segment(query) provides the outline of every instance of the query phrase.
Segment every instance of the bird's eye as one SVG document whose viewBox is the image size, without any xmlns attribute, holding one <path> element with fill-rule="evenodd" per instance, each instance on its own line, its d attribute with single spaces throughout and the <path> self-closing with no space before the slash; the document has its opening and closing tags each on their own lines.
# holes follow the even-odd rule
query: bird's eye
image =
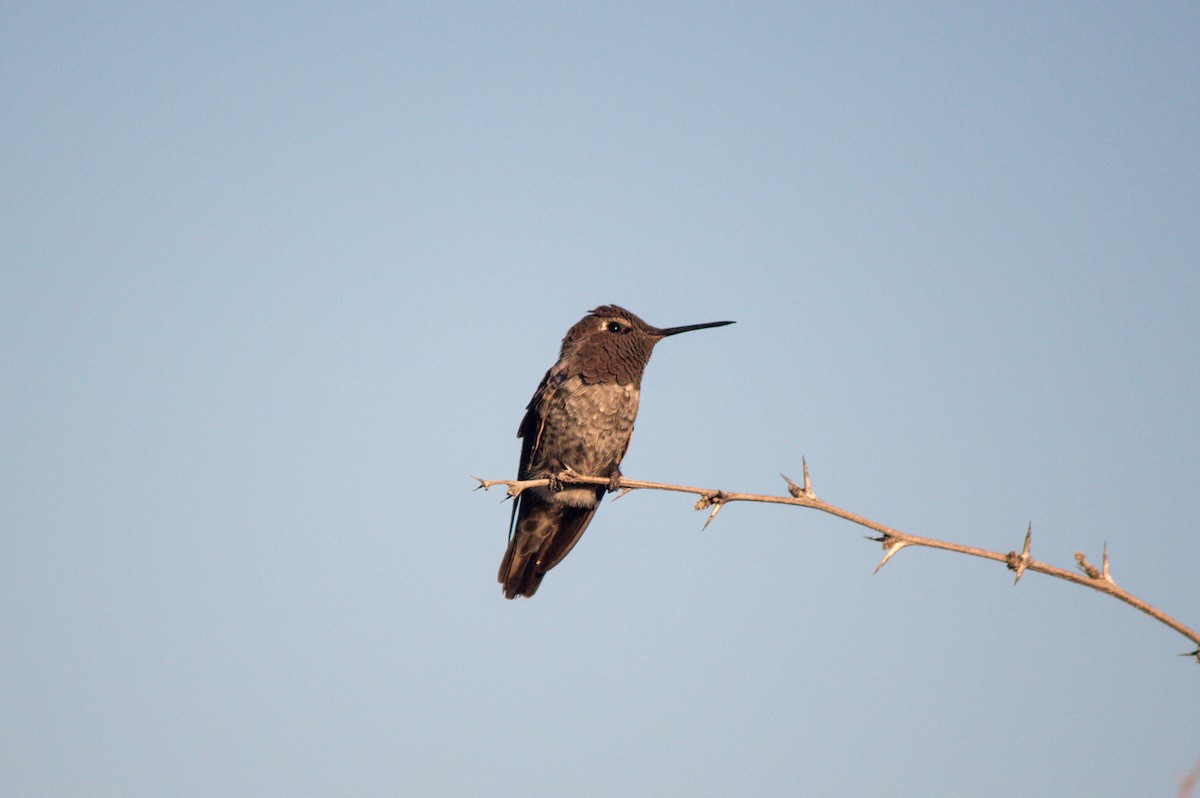
<svg viewBox="0 0 1200 798">
<path fill-rule="evenodd" d="M 625 327 L 618 322 L 614 321 L 609 321 L 606 326 L 606 330 L 611 333 L 621 333 L 625 331 Z"/>
</svg>

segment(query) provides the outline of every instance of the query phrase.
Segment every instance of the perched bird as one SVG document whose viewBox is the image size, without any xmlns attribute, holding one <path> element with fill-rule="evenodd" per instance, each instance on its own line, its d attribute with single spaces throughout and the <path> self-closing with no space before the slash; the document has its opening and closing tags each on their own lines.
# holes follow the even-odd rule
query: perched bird
<svg viewBox="0 0 1200 798">
<path fill-rule="evenodd" d="M 510 524 L 509 543 L 497 576 L 507 598 L 534 595 L 544 575 L 569 553 L 589 524 L 606 489 L 602 486 L 561 486 L 557 480 L 567 468 L 581 475 L 609 478 L 608 491 L 616 488 L 620 474 L 619 465 L 627 449 L 638 410 L 641 377 L 655 344 L 665 337 L 688 331 L 733 324 L 722 321 L 659 329 L 619 306 L 607 305 L 595 309 L 572 327 L 563 340 L 558 361 L 547 371 L 531 400 L 516 435 L 523 439 L 518 480 L 550 478 L 552 485 L 524 490 L 517 498 Z"/>
</svg>

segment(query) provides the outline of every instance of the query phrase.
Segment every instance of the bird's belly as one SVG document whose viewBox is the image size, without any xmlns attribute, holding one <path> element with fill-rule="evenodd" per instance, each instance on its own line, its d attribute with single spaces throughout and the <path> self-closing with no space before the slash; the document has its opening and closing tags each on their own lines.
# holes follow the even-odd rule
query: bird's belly
<svg viewBox="0 0 1200 798">
<path fill-rule="evenodd" d="M 637 387 L 630 385 L 602 384 L 588 385 L 575 378 L 567 383 L 559 394 L 561 399 L 550 408 L 543 431 L 542 451 L 545 455 L 544 465 L 549 469 L 561 464 L 583 475 L 607 477 L 619 464 L 628 446 L 638 408 L 639 392 Z M 565 489 L 553 494 L 553 501 L 580 506 L 593 506 L 596 500 L 594 489 Z"/>
</svg>

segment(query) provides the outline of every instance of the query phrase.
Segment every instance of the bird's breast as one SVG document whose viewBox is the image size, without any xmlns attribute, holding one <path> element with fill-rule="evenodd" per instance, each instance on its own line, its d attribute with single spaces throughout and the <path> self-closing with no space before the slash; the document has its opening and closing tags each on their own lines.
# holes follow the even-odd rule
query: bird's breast
<svg viewBox="0 0 1200 798">
<path fill-rule="evenodd" d="M 605 476 L 618 465 L 628 446 L 639 405 L 639 391 L 636 386 L 611 383 L 589 384 L 574 376 L 561 384 L 547 404 L 539 449 L 543 466 L 548 467 L 555 460 L 581 474 Z"/>
</svg>

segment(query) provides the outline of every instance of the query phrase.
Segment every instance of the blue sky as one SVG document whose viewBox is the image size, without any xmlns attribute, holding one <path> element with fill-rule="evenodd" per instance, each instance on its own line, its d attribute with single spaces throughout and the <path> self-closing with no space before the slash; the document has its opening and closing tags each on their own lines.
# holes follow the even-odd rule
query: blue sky
<svg viewBox="0 0 1200 798">
<path fill-rule="evenodd" d="M 517 421 L 567 328 L 592 306 L 617 302 L 660 326 L 735 318 L 739 324 L 664 341 L 647 370 L 628 477 L 778 493 L 806 456 L 821 498 L 904 530 L 1007 552 L 1033 523 L 1034 556 L 1062 567 L 1108 543 L 1117 582 L 1194 627 L 1200 624 L 1196 488 L 1200 341 L 1200 13 L 1194 4 L 793 4 L 411 5 L 9 3 L 0 14 L 0 349 L 0 443 L 1 792 L 14 795 L 840 795 L 1170 795 L 1200 754 L 1198 673 L 1182 637 L 1103 595 L 1030 574 L 1018 586 L 996 565 L 931 551 L 905 551 L 873 577 L 880 552 L 855 526 L 792 508 L 730 505 L 706 531 L 687 497 L 639 492 L 603 506 L 582 542 L 529 601 L 505 602 L 495 581 L 509 508 L 469 479 L 515 474 Z"/>
</svg>

